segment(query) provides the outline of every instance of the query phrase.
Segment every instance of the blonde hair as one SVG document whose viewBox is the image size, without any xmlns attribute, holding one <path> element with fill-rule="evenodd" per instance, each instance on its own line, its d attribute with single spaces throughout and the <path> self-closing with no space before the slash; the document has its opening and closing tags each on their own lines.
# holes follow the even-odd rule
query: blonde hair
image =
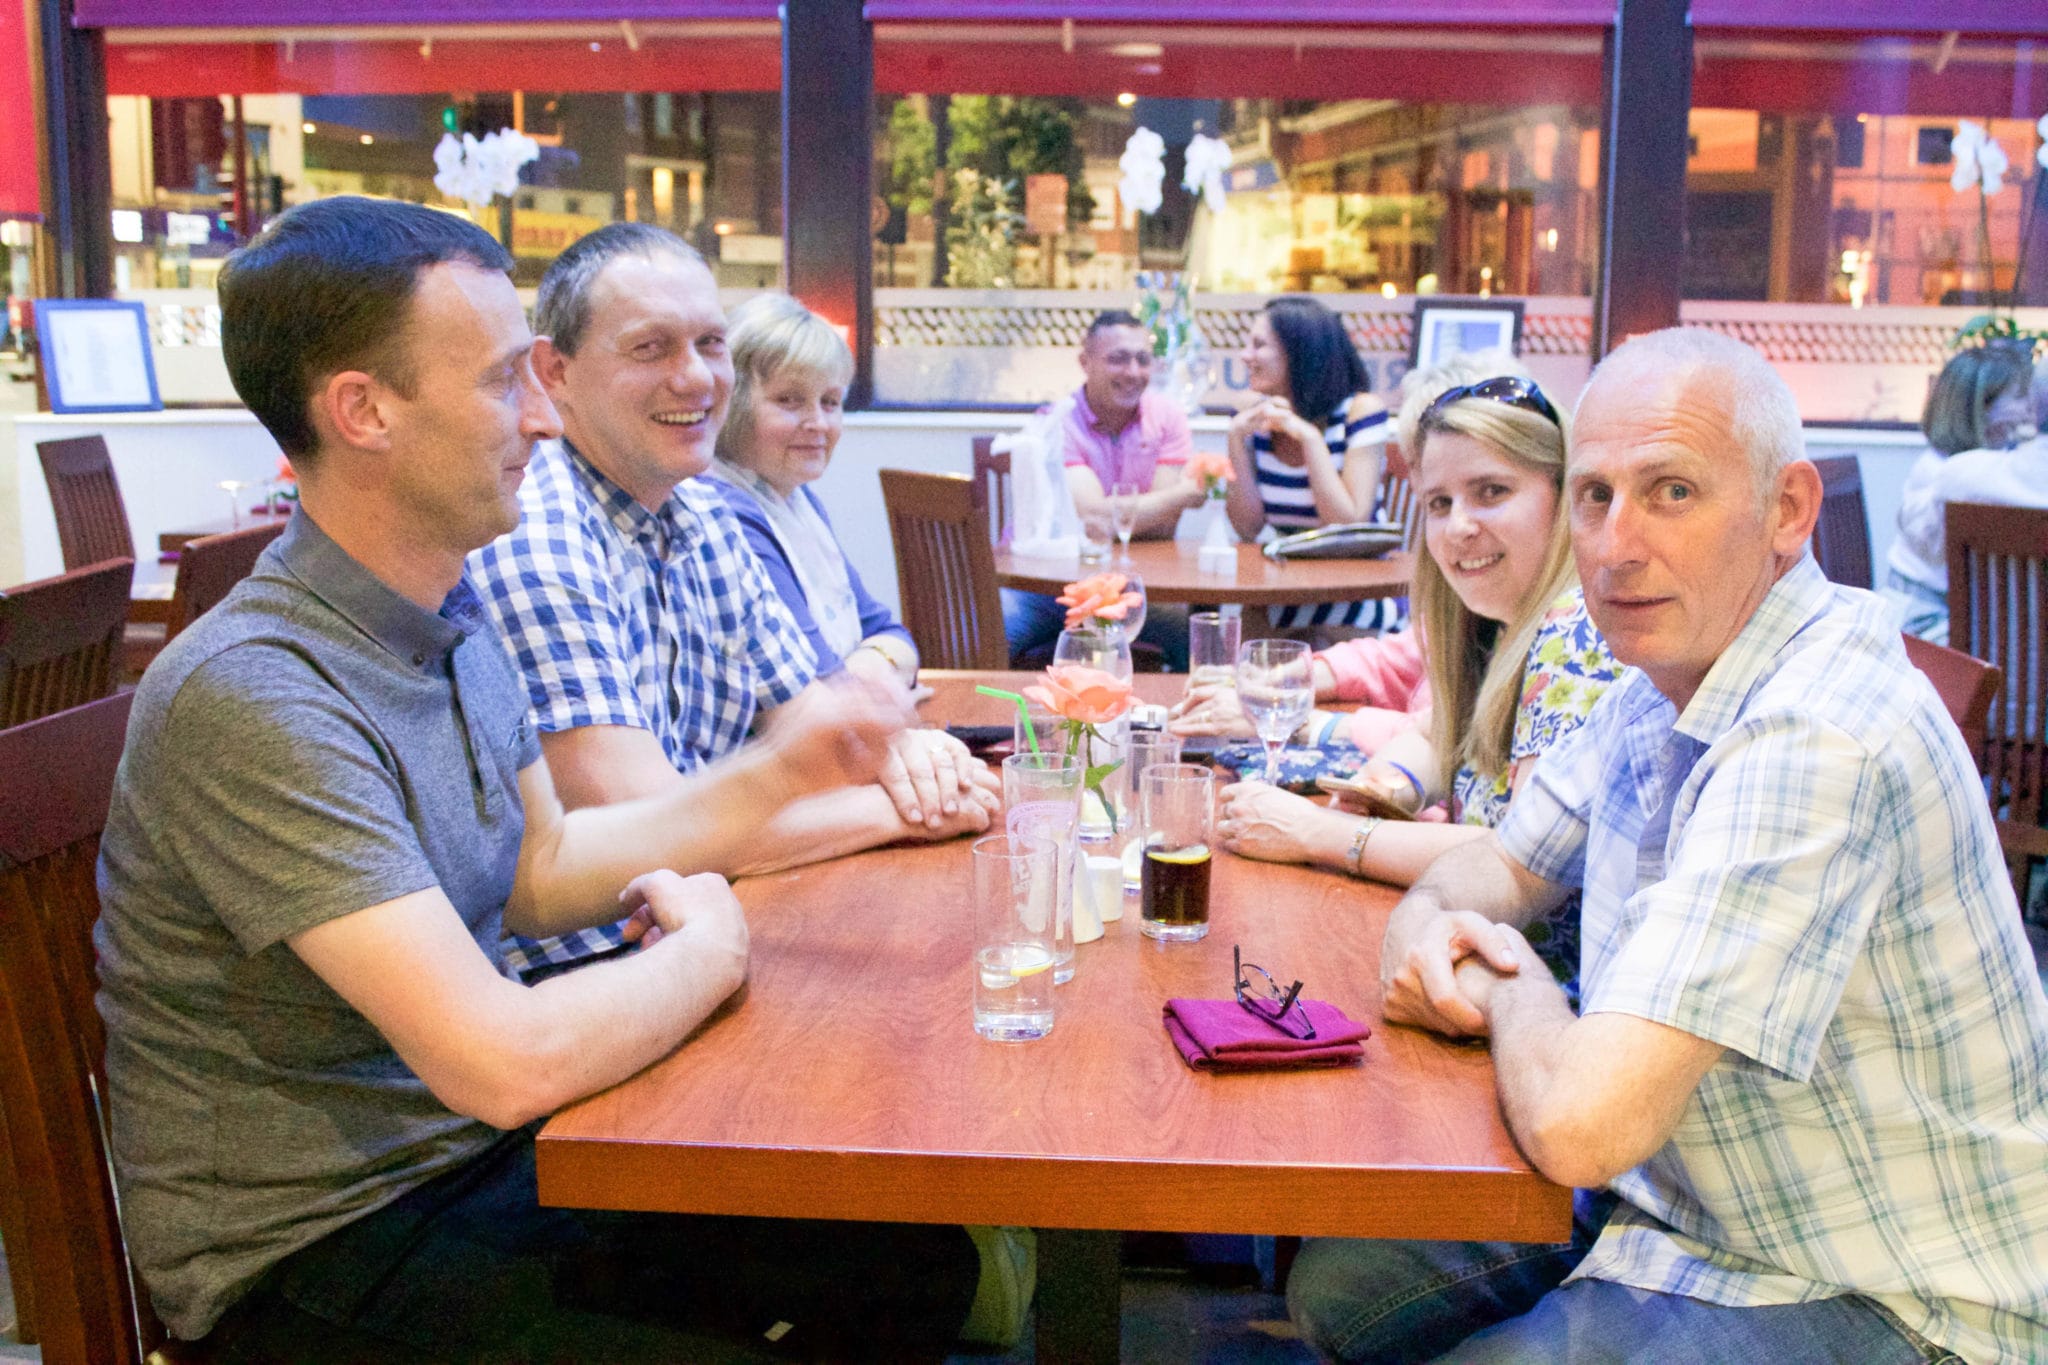
<svg viewBox="0 0 2048 1365">
<path fill-rule="evenodd" d="M 802 375 L 845 384 L 853 378 L 854 360 L 845 340 L 834 326 L 787 295 L 770 293 L 750 299 L 732 313 L 727 338 L 735 376 L 727 417 L 715 443 L 718 456 L 733 465 L 750 468 L 754 427 L 752 406 L 754 388 L 791 368 Z"/>
<path fill-rule="evenodd" d="M 1465 398 L 1430 416 L 1417 437 L 1425 454 L 1429 435 L 1445 430 L 1479 440 L 1522 468 L 1548 479 L 1557 497 L 1548 540 L 1539 569 L 1517 602 L 1512 619 L 1501 623 L 1491 651 L 1483 645 L 1481 619 L 1467 608 L 1425 546 L 1416 558 L 1414 596 L 1432 697 L 1431 737 L 1441 785 L 1447 788 L 1462 765 L 1493 779 L 1507 769 L 1526 658 L 1549 605 L 1577 581 L 1569 533 L 1568 504 L 1563 494 L 1568 428 L 1562 412 L 1556 424 L 1540 414 L 1489 399 Z M 1417 458 L 1411 476 L 1420 488 L 1422 469 Z"/>
<path fill-rule="evenodd" d="M 1451 388 L 1503 376 L 1532 378 L 1526 368 L 1508 350 L 1496 348 L 1484 351 L 1459 353 L 1425 369 L 1411 370 L 1400 381 L 1400 401 L 1394 423 L 1396 443 L 1411 471 L 1419 455 L 1419 424 L 1422 414 L 1438 395 Z"/>
</svg>

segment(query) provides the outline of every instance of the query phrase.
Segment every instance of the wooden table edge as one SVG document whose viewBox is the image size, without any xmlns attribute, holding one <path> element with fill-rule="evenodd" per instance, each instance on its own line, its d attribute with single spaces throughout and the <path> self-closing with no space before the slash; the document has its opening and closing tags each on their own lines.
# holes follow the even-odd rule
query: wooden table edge
<svg viewBox="0 0 2048 1365">
<path fill-rule="evenodd" d="M 1217 575 L 1207 581 L 1187 584 L 1147 582 L 1146 593 L 1150 602 L 1174 605 L 1208 603 L 1266 607 L 1344 602 L 1407 595 L 1412 587 L 1412 558 L 1399 553 L 1384 558 L 1357 562 L 1386 567 L 1400 567 L 1406 571 L 1382 583 L 1240 585 L 1234 576 Z M 1071 566 L 1055 567 L 1052 561 L 1017 560 L 1000 553 L 996 561 L 999 586 L 1049 595 L 1060 594 L 1075 575 Z M 1114 569 L 1116 565 L 1090 566 L 1099 570 Z M 1308 561 L 1326 564 L 1333 561 Z"/>
<path fill-rule="evenodd" d="M 1570 1239 L 1573 1194 L 1530 1169 L 1248 1164 L 1049 1155 L 950 1154 L 726 1145 L 586 1138 L 563 1132 L 560 1119 L 543 1128 L 535 1146 L 541 1204 L 634 1211 L 940 1223 L 951 1222 L 1148 1231 L 1475 1240 L 1553 1243 Z M 1074 1199 L 1071 1182 L 1087 1182 L 1086 1198 Z M 860 1180 L 844 1179 L 855 1161 L 865 1168 Z"/>
</svg>

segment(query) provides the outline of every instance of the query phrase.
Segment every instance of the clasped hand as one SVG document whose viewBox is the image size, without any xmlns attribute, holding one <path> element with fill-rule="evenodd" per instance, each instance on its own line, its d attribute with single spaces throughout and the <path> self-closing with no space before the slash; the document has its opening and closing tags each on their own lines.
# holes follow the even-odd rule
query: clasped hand
<svg viewBox="0 0 2048 1365">
<path fill-rule="evenodd" d="M 1452 911 L 1436 914 L 1422 924 L 1405 943 L 1388 942 L 1383 946 L 1382 999 L 1384 1017 L 1391 1022 L 1411 1024 L 1453 1037 L 1482 1037 L 1489 1032 L 1488 1009 L 1494 989 L 1503 977 L 1517 975 L 1528 964 L 1542 965 L 1517 929 L 1470 912 Z"/>
</svg>

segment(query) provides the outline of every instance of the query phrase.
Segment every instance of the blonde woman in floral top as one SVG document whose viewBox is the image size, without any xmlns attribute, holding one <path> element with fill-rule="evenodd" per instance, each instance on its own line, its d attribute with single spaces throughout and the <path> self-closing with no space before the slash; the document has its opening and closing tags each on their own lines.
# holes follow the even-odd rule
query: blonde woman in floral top
<svg viewBox="0 0 2048 1365">
<path fill-rule="evenodd" d="M 1529 378 L 1504 375 L 1410 395 L 1422 409 L 1414 480 L 1424 511 L 1424 552 L 1417 557 L 1414 597 L 1431 698 L 1428 726 L 1385 743 L 1359 774 L 1373 808 L 1410 813 L 1447 800 L 1450 823 L 1409 822 L 1331 809 L 1262 783 L 1244 782 L 1226 788 L 1218 820 L 1219 841 L 1242 856 L 1318 863 L 1398 885 L 1410 884 L 1435 857 L 1498 824 L 1540 754 L 1581 722 L 1620 670 L 1586 614 L 1573 565 L 1562 485 L 1567 435 L 1564 418 Z M 1563 981 L 1577 974 L 1576 904 L 1569 904 L 1530 937 Z"/>
</svg>

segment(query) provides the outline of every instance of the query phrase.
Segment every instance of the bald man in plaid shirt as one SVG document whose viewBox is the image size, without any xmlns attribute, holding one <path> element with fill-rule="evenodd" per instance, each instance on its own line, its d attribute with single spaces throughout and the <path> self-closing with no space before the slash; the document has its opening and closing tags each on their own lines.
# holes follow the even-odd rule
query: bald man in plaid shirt
<svg viewBox="0 0 2048 1365">
<path fill-rule="evenodd" d="M 1753 351 L 1709 333 L 1672 330 L 1631 341 L 1602 364 L 1579 407 L 1566 485 L 1575 551 L 1591 614 L 1619 660 L 1633 666 L 1577 732 L 1544 756 L 1494 840 L 1434 865 L 1394 912 L 1383 953 L 1386 1018 L 1457 1036 L 1490 1036 L 1507 1124 L 1537 1169 L 1582 1191 L 1575 1242 L 1554 1248 L 1412 1243 L 1311 1242 L 1289 1282 L 1294 1316 L 1317 1347 L 1344 1360 L 2012 1362 L 2048 1360 L 2048 1011 L 1971 754 L 1874 596 L 1828 583 L 1805 548 L 1821 499 L 1789 390 Z M 1516 927 L 1572 889 L 1583 889 L 1582 1014 L 1575 1017 Z"/>
</svg>

